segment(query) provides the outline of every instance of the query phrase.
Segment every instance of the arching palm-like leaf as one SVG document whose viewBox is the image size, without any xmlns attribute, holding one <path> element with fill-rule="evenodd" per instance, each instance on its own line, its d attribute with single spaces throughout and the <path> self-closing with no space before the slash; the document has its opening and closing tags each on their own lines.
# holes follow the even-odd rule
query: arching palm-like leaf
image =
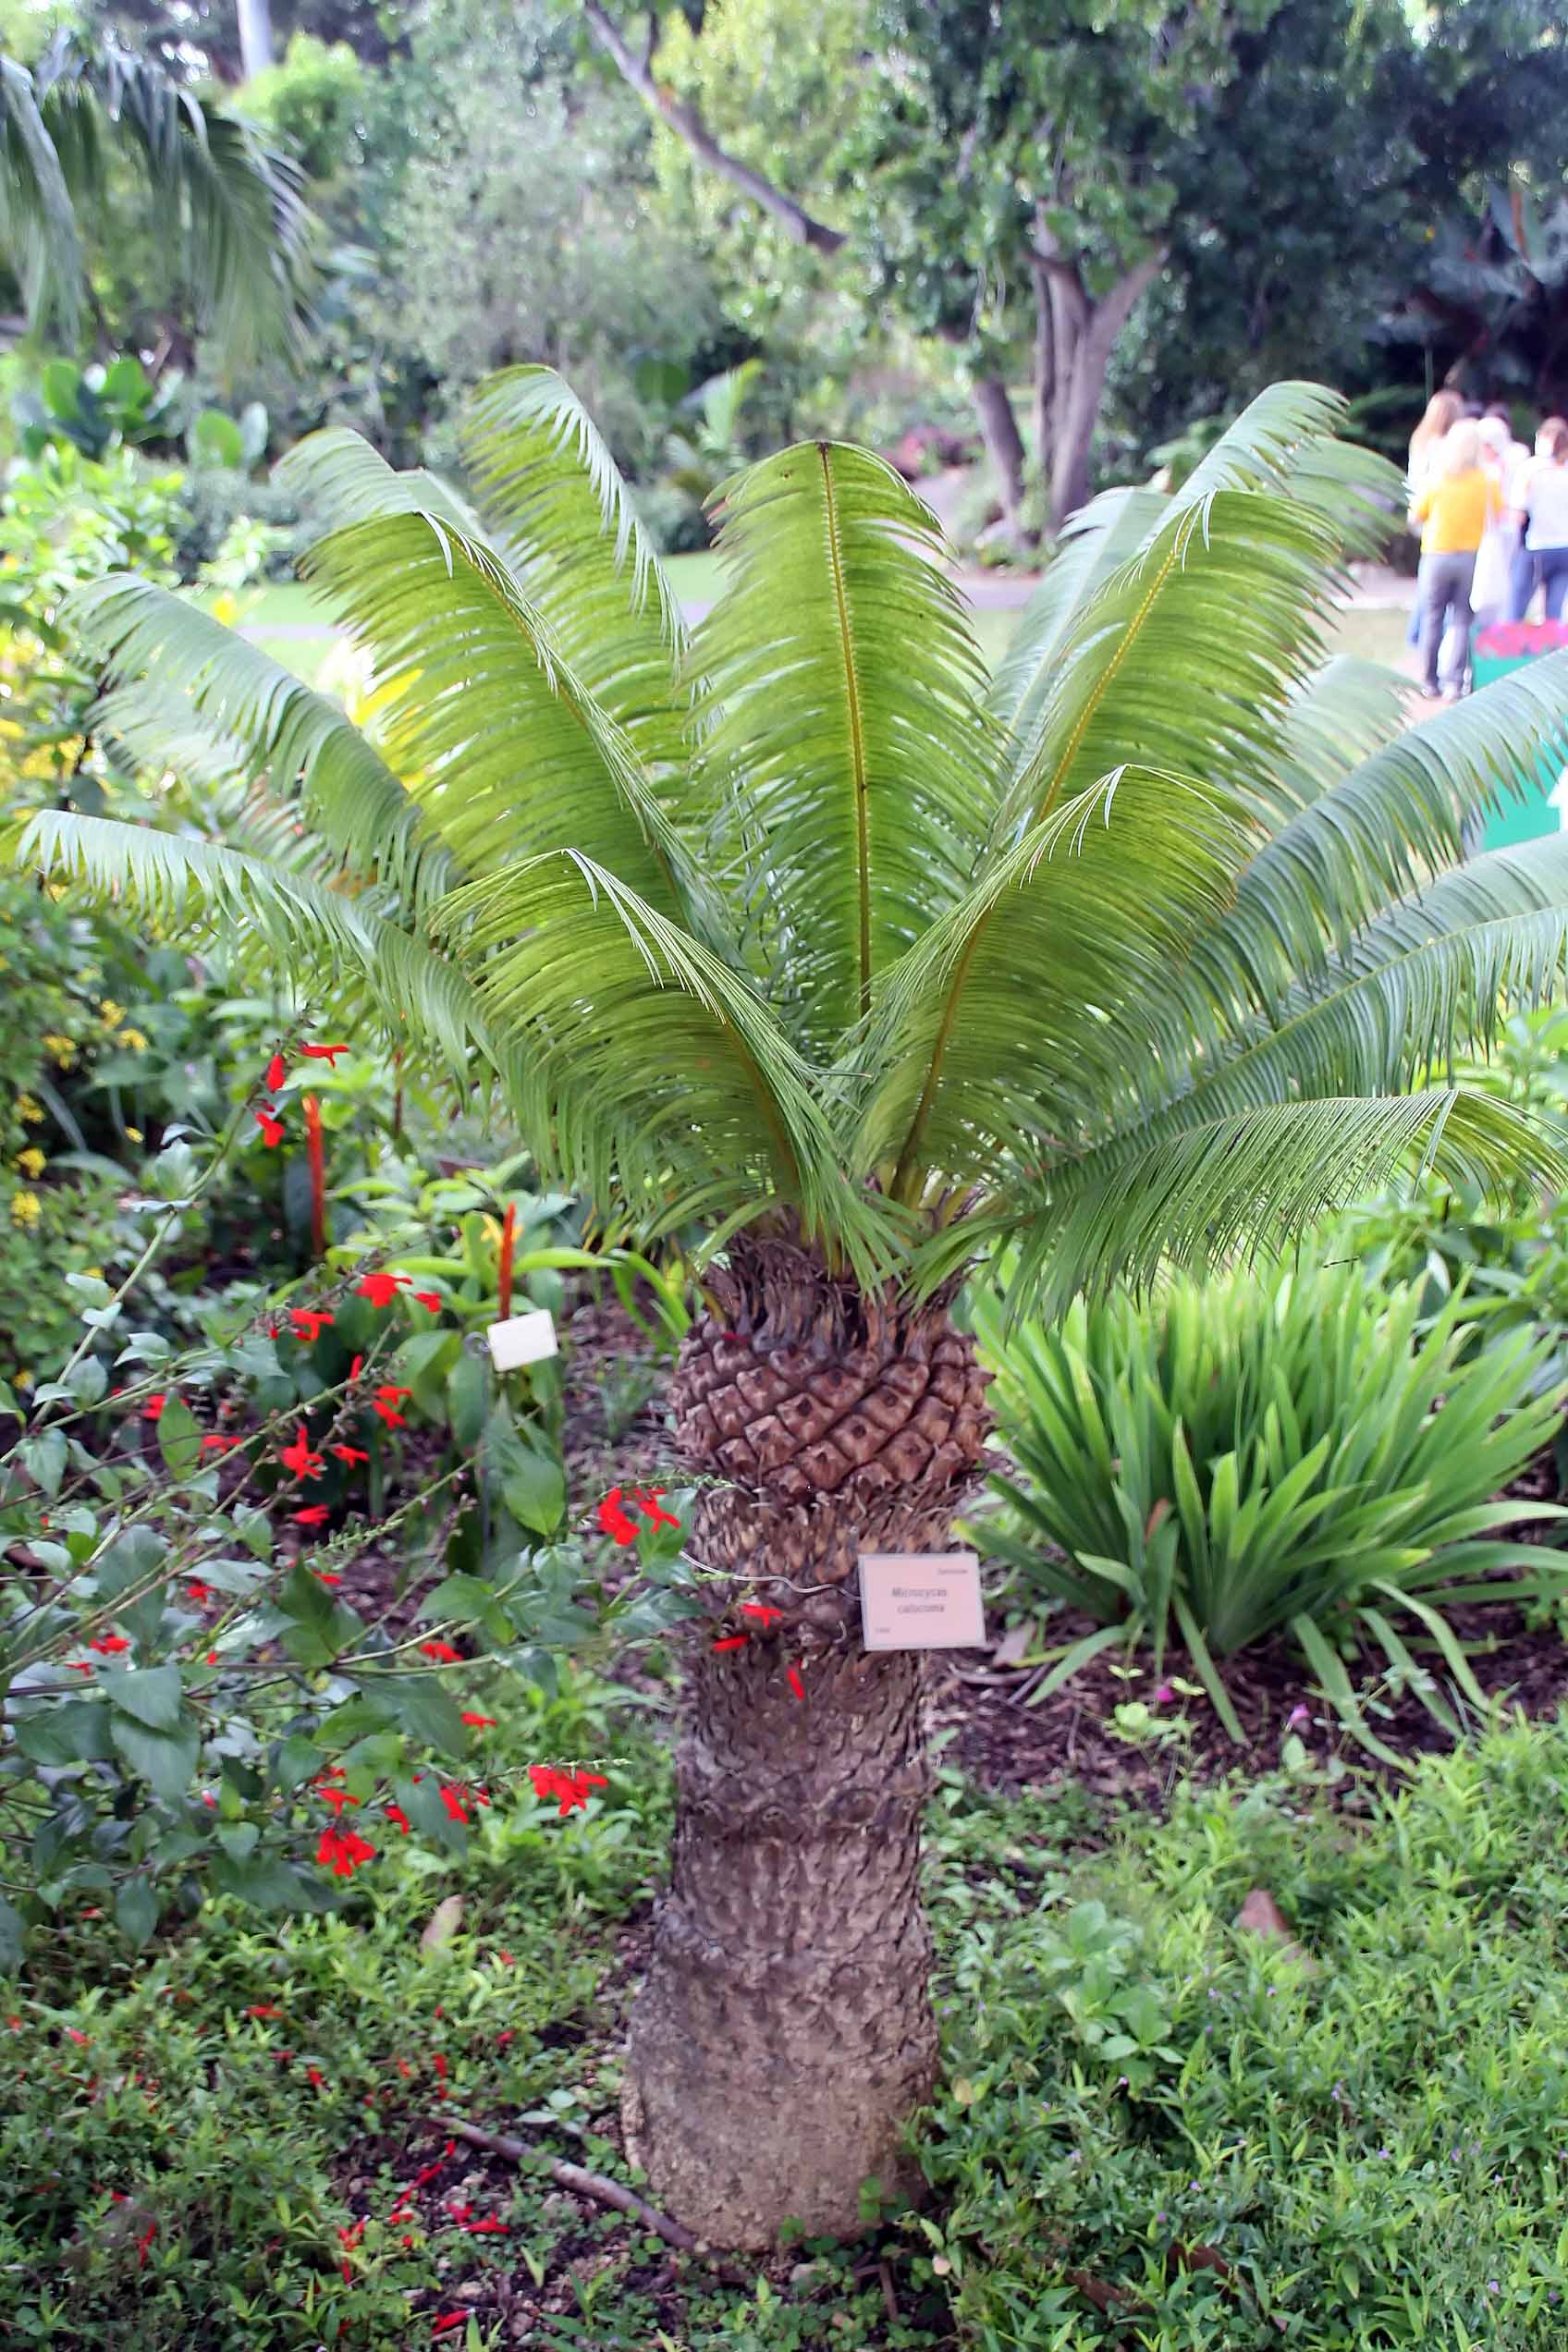
<svg viewBox="0 0 1568 2352">
<path fill-rule="evenodd" d="M 84 300 L 83 229 L 116 197 L 110 166 L 128 162 L 157 214 L 162 240 L 179 259 L 202 325 L 234 358 L 295 340 L 307 316 L 315 277 L 316 227 L 296 166 L 249 126 L 214 107 L 172 80 L 158 63 L 106 42 L 90 53 L 71 38 L 60 38 L 32 74 L 9 58 L 0 58 L 0 232 L 18 270 L 31 326 L 76 337 Z"/>
</svg>

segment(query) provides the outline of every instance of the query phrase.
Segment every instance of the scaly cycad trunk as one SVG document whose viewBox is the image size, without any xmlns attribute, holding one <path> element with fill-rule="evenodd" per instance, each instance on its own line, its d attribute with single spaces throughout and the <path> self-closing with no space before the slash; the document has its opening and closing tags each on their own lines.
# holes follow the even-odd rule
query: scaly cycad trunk
<svg viewBox="0 0 1568 2352">
<path fill-rule="evenodd" d="M 732 1578 L 725 1631 L 750 1632 L 745 1648 L 717 1653 L 704 1628 L 677 1767 L 679 1814 L 670 1889 L 660 1908 L 649 1976 L 633 2009 L 624 2108 L 629 2150 L 658 2200 L 705 2240 L 760 2248 L 792 2217 L 811 2234 L 851 2235 L 862 2223 L 861 2182 L 875 2176 L 886 2194 L 913 2193 L 919 2177 L 900 2144 L 904 2124 L 933 2089 L 937 2045 L 927 1990 L 930 1944 L 918 1892 L 920 1816 L 929 1780 L 923 1729 L 924 1662 L 917 1652 L 865 1653 L 861 1639 L 855 1566 L 860 1551 L 938 1551 L 982 1463 L 989 1418 L 972 1342 L 950 1326 L 943 1304 L 903 1313 L 838 1282 L 791 1243 L 741 1238 L 708 1287 L 727 1320 L 702 1319 L 686 1340 L 673 1390 L 678 1444 L 692 1467 L 724 1482 L 703 1489 L 692 1514 L 692 1556 Z M 738 1610 L 745 1599 L 782 1612 L 765 1628 Z"/>
</svg>

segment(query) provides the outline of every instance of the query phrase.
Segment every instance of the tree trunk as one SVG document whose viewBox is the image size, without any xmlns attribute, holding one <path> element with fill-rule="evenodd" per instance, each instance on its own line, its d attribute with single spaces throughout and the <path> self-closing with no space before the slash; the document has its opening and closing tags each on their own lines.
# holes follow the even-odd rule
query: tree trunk
<svg viewBox="0 0 1568 2352">
<path fill-rule="evenodd" d="M 998 478 L 1005 520 L 1013 533 L 1021 532 L 1024 483 L 1025 453 L 1007 387 L 998 376 L 976 377 L 972 390 L 985 447 Z"/>
<path fill-rule="evenodd" d="M 1042 257 L 1032 250 L 1029 263 L 1035 311 L 1034 344 L 1033 418 L 1037 481 L 1043 485 L 1049 482 L 1053 436 L 1057 353 L 1049 276 Z"/>
<path fill-rule="evenodd" d="M 269 0 L 238 0 L 238 16 L 242 73 L 247 81 L 274 63 L 274 55 Z"/>
<path fill-rule="evenodd" d="M 690 1555 L 714 1574 L 714 1621 L 701 1633 L 677 1764 L 678 1816 L 670 1890 L 660 1905 L 648 1975 L 633 2007 L 622 2106 L 628 2148 L 658 2203 L 709 2244 L 760 2250 L 793 2218 L 811 2235 L 852 2236 L 866 2223 L 861 2184 L 873 2177 L 888 2199 L 918 2194 L 919 2171 L 901 2143 L 911 2113 L 932 2095 L 937 2045 L 926 1983 L 931 1945 L 918 1894 L 920 1814 L 930 1779 L 924 1744 L 922 1660 L 916 1652 L 866 1653 L 861 1646 L 856 1567 L 860 1551 L 938 1551 L 986 1461 L 986 1376 L 938 1300 L 917 1311 L 862 1296 L 790 1241 L 746 1234 L 707 1282 L 724 1322 L 704 1317 L 685 1340 L 672 1393 L 680 1451 L 712 1483 L 701 1488 L 690 1527 Z M 718 1652 L 710 1645 L 719 1622 L 745 1646 Z"/>
<path fill-rule="evenodd" d="M 1124 276 L 1101 302 L 1084 302 L 1082 331 L 1076 339 L 1059 413 L 1051 478 L 1051 524 L 1056 529 L 1089 496 L 1089 458 L 1110 358 L 1136 302 L 1159 274 L 1164 256 L 1153 256 Z"/>
</svg>

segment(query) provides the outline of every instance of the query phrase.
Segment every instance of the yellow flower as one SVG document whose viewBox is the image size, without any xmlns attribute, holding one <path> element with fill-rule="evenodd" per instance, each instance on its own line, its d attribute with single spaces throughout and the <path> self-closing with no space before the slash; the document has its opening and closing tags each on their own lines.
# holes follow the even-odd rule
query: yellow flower
<svg viewBox="0 0 1568 2352">
<path fill-rule="evenodd" d="M 149 1041 L 145 1034 L 134 1026 L 128 1026 L 117 1033 L 115 1042 L 138 1053 L 146 1052 Z"/>
<path fill-rule="evenodd" d="M 116 1028 L 125 1017 L 125 1009 L 112 998 L 102 999 L 99 1009 L 104 1026 L 110 1030 Z"/>
<path fill-rule="evenodd" d="M 56 1066 L 68 1071 L 78 1060 L 78 1048 L 72 1038 L 58 1033 L 44 1033 L 42 1041 Z"/>
<path fill-rule="evenodd" d="M 82 1268 L 84 1274 L 92 1279 L 103 1280 L 103 1268 L 94 1266 Z"/>
<path fill-rule="evenodd" d="M 35 1179 L 42 1175 L 46 1165 L 45 1154 L 35 1146 L 31 1146 L 18 1153 L 17 1164 L 21 1172 L 31 1179 Z"/>
<path fill-rule="evenodd" d="M 33 1384 L 34 1375 L 30 1368 L 22 1368 L 18 1370 L 14 1376 L 13 1385 L 17 1388 L 26 1390 Z"/>
<path fill-rule="evenodd" d="M 12 1222 L 19 1227 L 30 1229 L 36 1227 L 40 1219 L 42 1205 L 37 1194 L 26 1189 L 20 1189 L 12 1195 L 9 1211 Z"/>
<path fill-rule="evenodd" d="M 128 1126 L 125 1130 L 125 1134 L 128 1141 L 139 1145 L 143 1141 L 143 1132 L 134 1126 Z"/>
<path fill-rule="evenodd" d="M 44 1115 L 42 1108 L 31 1096 L 24 1093 L 17 1097 L 15 1106 L 18 1118 L 26 1124 L 41 1124 Z"/>
</svg>

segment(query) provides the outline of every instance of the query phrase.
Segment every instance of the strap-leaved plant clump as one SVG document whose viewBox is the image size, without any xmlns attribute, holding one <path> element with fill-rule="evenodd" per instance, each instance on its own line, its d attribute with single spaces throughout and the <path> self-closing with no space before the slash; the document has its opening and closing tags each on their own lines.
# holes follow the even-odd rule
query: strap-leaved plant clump
<svg viewBox="0 0 1568 2352">
<path fill-rule="evenodd" d="M 1341 440 L 1341 402 L 1313 386 L 1280 385 L 1254 404 L 1174 496 L 1113 491 L 1080 516 L 989 682 L 927 507 L 873 455 L 834 443 L 785 449 L 725 485 L 716 503 L 725 593 L 692 636 L 596 428 L 557 376 L 521 367 L 482 386 L 463 422 L 466 494 L 387 468 L 351 434 L 319 434 L 285 461 L 290 489 L 323 529 L 304 569 L 375 668 L 376 737 L 180 597 L 131 577 L 89 588 L 74 619 L 115 685 L 107 717 L 129 740 L 246 779 L 306 823 L 277 852 L 51 811 L 31 819 L 20 853 L 39 870 L 137 900 L 161 926 L 247 925 L 337 1019 L 357 1009 L 500 1097 L 543 1171 L 640 1240 L 704 1231 L 704 1298 L 670 1388 L 675 1441 L 704 1485 L 688 1531 L 713 1607 L 692 1647 L 672 1879 L 632 2025 L 624 2099 L 629 2147 L 660 2202 L 707 2240 L 760 2246 L 791 2215 L 810 2233 L 854 2228 L 867 2175 L 891 2195 L 910 2182 L 901 2130 L 933 2088 L 937 2052 L 916 1874 L 926 1763 L 918 1656 L 861 1648 L 858 1555 L 939 1551 L 986 1466 L 986 1379 L 948 1307 L 967 1268 L 1006 1241 L 1016 1304 L 1050 1317 L 1076 1293 L 1270 1239 L 1420 1158 L 1461 1181 L 1510 1182 L 1550 1156 L 1513 1108 L 1423 1075 L 1560 977 L 1568 926 L 1568 842 L 1462 859 L 1462 835 L 1566 741 L 1568 655 L 1543 660 L 1401 735 L 1399 695 L 1367 664 L 1324 657 L 1347 559 L 1377 545 L 1401 486 L 1384 462 Z"/>
</svg>

